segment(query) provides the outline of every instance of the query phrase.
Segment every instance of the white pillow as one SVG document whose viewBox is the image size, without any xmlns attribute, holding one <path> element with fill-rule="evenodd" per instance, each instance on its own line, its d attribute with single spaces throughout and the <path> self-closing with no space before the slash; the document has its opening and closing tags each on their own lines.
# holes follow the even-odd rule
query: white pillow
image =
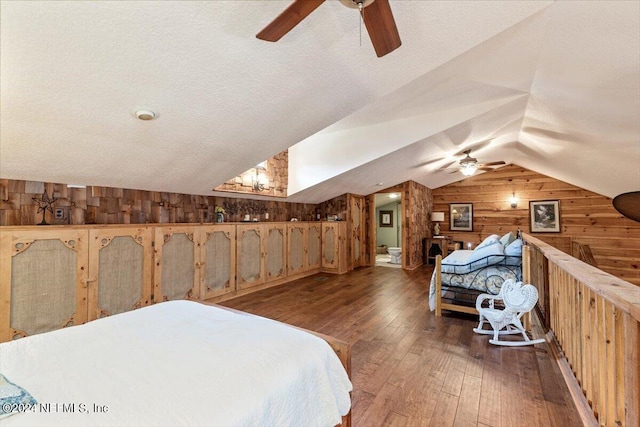
<svg viewBox="0 0 640 427">
<path fill-rule="evenodd" d="M 492 234 L 483 240 L 474 250 L 477 250 L 482 248 L 486 246 L 492 245 L 496 243 L 499 243 L 500 236 L 496 234 Z"/>
<path fill-rule="evenodd" d="M 478 246 L 473 252 L 468 259 L 468 263 L 472 263 L 482 259 L 482 264 L 490 265 L 502 261 L 504 258 L 504 247 L 500 244 L 494 244 L 499 242 L 496 239 L 493 244 L 485 245 L 484 247 Z M 489 257 L 488 261 L 483 259 Z"/>
<path fill-rule="evenodd" d="M 500 243 L 505 247 L 507 246 L 515 240 L 515 237 L 511 231 L 510 231 L 500 238 Z"/>
<path fill-rule="evenodd" d="M 510 256 L 522 256 L 522 247 L 523 243 L 522 239 L 516 239 L 506 247 L 505 246 L 504 254 Z"/>
</svg>

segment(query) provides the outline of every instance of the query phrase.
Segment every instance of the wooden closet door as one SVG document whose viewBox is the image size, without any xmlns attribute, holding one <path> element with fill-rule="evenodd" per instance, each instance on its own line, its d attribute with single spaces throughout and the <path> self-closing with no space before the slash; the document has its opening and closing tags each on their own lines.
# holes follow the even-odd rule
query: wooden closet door
<svg viewBox="0 0 640 427">
<path fill-rule="evenodd" d="M 37 334 L 87 322 L 87 288 L 90 282 L 88 274 L 88 231 L 83 229 L 35 227 L 28 230 L 3 230 L 0 234 L 0 320 L 0 341 L 7 341 L 25 336 Z"/>
<path fill-rule="evenodd" d="M 349 262 L 350 268 L 356 268 L 365 265 L 365 253 L 366 249 L 364 220 L 365 218 L 365 198 L 362 196 L 351 195 L 349 201 L 349 207 L 350 211 L 349 220 L 349 228 L 350 232 L 349 241 L 350 253 Z"/>
</svg>

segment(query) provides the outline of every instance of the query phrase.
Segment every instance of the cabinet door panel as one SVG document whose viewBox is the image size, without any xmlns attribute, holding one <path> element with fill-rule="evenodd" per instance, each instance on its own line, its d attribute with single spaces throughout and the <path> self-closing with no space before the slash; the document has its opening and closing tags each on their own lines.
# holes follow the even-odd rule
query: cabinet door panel
<svg viewBox="0 0 640 427">
<path fill-rule="evenodd" d="M 124 312 L 150 304 L 153 286 L 152 279 L 153 258 L 152 237 L 152 227 L 129 228 L 103 228 L 90 230 L 89 261 L 89 269 L 91 276 L 97 278 L 97 283 L 90 285 L 89 293 L 89 320 Z"/>
<path fill-rule="evenodd" d="M 7 341 L 21 337 L 50 331 L 69 326 L 85 323 L 87 319 L 87 285 L 88 281 L 87 250 L 88 234 L 86 230 L 66 229 L 40 229 L 36 231 L 5 231 L 1 234 L 0 251 L 0 263 L 2 267 L 0 275 L 0 341 Z"/>
<path fill-rule="evenodd" d="M 287 272 L 286 266 L 287 252 L 286 226 L 282 224 L 265 225 L 265 265 L 267 276 L 267 281 L 270 281 L 285 277 Z"/>
<path fill-rule="evenodd" d="M 237 225 L 237 285 L 239 289 L 242 289 L 261 284 L 265 281 L 263 250 L 263 229 L 261 225 Z"/>
<path fill-rule="evenodd" d="M 321 223 L 311 223 L 308 225 L 307 236 L 307 261 L 308 269 L 317 269 L 321 267 Z"/>
<path fill-rule="evenodd" d="M 292 275 L 301 273 L 307 270 L 306 250 L 307 244 L 307 227 L 303 224 L 289 224 L 287 233 L 288 237 L 288 275 Z"/>
<path fill-rule="evenodd" d="M 175 226 L 173 227 L 156 227 L 155 246 L 154 289 L 154 298 L 156 302 L 179 299 L 191 298 L 198 299 L 200 288 L 198 284 L 199 276 L 198 269 L 200 253 L 197 239 L 198 229 L 194 226 Z"/>
<path fill-rule="evenodd" d="M 217 226 L 207 227 L 202 230 L 201 259 L 201 266 L 200 270 L 201 276 L 201 298 L 206 299 L 231 292 L 236 290 L 235 280 L 236 264 L 236 228 L 232 225 L 215 225 Z"/>
</svg>

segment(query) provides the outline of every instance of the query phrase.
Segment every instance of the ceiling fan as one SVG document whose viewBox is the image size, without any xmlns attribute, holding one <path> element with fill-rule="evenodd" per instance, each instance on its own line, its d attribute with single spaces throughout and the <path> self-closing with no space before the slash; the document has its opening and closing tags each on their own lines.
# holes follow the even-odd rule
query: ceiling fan
<svg viewBox="0 0 640 427">
<path fill-rule="evenodd" d="M 506 164 L 504 161 L 498 161 L 479 164 L 477 159 L 470 156 L 471 149 L 462 152 L 467 156 L 459 161 L 460 167 L 450 173 L 460 172 L 466 176 L 471 176 L 478 170 L 484 171 L 488 171 L 493 170 L 493 167 Z M 444 170 L 448 168 L 443 168 L 438 170 Z"/>
<path fill-rule="evenodd" d="M 388 0 L 340 0 L 345 6 L 358 9 L 378 57 L 382 57 L 396 49 L 402 44 L 399 35 Z M 323 0 L 295 0 L 292 4 L 255 36 L 259 39 L 267 41 L 276 42 L 291 30 L 325 1 Z"/>
</svg>

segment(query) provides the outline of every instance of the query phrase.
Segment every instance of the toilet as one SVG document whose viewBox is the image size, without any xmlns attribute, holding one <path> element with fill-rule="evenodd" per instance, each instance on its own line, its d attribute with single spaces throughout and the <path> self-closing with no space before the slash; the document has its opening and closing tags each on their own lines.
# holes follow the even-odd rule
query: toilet
<svg viewBox="0 0 640 427">
<path fill-rule="evenodd" d="M 386 250 L 391 257 L 391 259 L 390 263 L 395 264 L 401 264 L 401 255 L 402 251 L 400 247 L 390 247 Z"/>
</svg>

